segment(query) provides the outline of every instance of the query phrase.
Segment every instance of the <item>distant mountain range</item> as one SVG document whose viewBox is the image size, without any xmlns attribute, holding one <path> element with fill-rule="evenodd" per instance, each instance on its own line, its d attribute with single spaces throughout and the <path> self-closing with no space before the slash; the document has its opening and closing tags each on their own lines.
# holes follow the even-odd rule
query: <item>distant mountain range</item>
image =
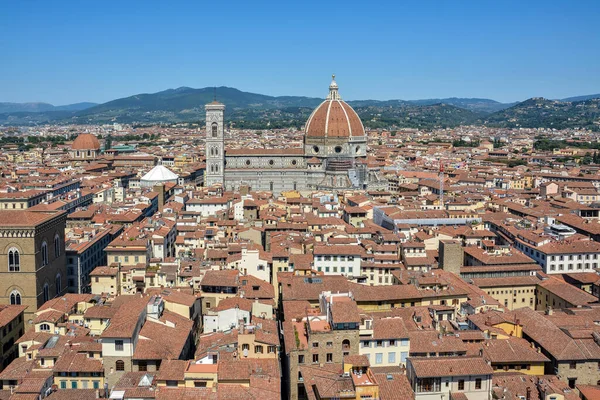
<svg viewBox="0 0 600 400">
<path fill-rule="evenodd" d="M 0 113 L 30 112 L 66 111 L 80 111 L 97 105 L 97 103 L 85 102 L 78 103 L 60 106 L 56 106 L 46 103 L 41 102 L 27 103 L 12 103 L 0 102 Z"/>
<path fill-rule="evenodd" d="M 600 94 L 556 100 L 534 98 L 518 103 L 501 103 L 490 99 L 472 98 L 457 98 L 410 100 L 357 100 L 348 102 L 362 118 L 366 126 L 373 128 L 400 128 L 405 127 L 422 128 L 451 127 L 463 124 L 480 124 L 505 127 L 531 127 L 554 128 L 585 127 L 597 130 L 600 126 L 598 105 Z M 111 101 L 103 104 L 81 103 L 64 106 L 55 106 L 44 103 L 0 103 L 0 125 L 32 125 L 48 123 L 66 123 L 89 124 L 118 122 L 140 124 L 198 122 L 204 119 L 204 105 L 214 100 L 214 88 L 194 89 L 186 86 L 150 94 L 140 94 Z M 312 111 L 324 99 L 298 96 L 271 96 L 240 91 L 234 88 L 220 87 L 216 89 L 217 100 L 227 105 L 226 118 L 235 126 L 255 129 L 301 126 Z"/>
</svg>

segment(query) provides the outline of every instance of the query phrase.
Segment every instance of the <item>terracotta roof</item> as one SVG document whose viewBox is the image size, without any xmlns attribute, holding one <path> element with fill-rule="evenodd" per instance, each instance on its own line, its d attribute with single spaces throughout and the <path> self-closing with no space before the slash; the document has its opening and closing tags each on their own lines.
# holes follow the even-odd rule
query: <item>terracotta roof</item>
<svg viewBox="0 0 600 400">
<path fill-rule="evenodd" d="M 419 378 L 432 377 L 447 377 L 458 376 L 481 375 L 492 375 L 493 371 L 492 367 L 481 357 L 470 357 L 464 356 L 462 357 L 411 358 L 409 358 L 409 362 L 415 372 L 415 376 Z"/>
<path fill-rule="evenodd" d="M 396 372 L 392 370 L 392 371 L 380 373 L 378 372 L 374 374 L 379 386 L 380 399 L 389 400 L 400 400 L 411 399 L 414 397 L 414 393 L 409 382 L 407 377 L 402 373 Z"/>
<path fill-rule="evenodd" d="M 334 323 L 347 323 L 360 322 L 359 310 L 355 301 L 334 301 L 331 305 L 331 311 L 332 319 Z"/>
<path fill-rule="evenodd" d="M 0 305 L 0 328 L 5 326 L 11 322 L 21 314 L 28 307 L 23 305 Z"/>
<path fill-rule="evenodd" d="M 342 100 L 333 99 L 329 99 L 320 104 L 313 112 L 307 121 L 306 126 L 306 136 L 310 138 L 343 137 L 356 137 L 365 136 L 364 128 L 360 119 L 355 110 Z"/>
<path fill-rule="evenodd" d="M 66 214 L 64 211 L 39 211 L 17 210 L 2 210 L 0 213 L 0 227 L 34 227 L 42 223 Z"/>
</svg>

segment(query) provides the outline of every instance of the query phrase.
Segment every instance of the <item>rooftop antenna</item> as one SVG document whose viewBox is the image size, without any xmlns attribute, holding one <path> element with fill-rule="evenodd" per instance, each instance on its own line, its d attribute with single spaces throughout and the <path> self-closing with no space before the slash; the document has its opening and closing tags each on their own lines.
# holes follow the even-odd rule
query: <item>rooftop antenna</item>
<svg viewBox="0 0 600 400">
<path fill-rule="evenodd" d="M 216 93 L 217 89 L 218 88 L 214 87 L 214 96 L 213 101 L 215 102 L 217 101 L 217 97 Z"/>
</svg>

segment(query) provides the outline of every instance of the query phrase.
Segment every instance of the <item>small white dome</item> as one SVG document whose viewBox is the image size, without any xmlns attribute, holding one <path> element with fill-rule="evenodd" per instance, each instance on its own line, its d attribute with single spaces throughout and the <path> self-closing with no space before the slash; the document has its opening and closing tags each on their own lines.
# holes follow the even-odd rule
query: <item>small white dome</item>
<svg viewBox="0 0 600 400">
<path fill-rule="evenodd" d="M 171 182 L 176 183 L 179 176 L 171 171 L 165 167 L 161 165 L 157 165 L 151 170 L 147 173 L 141 178 L 141 184 L 145 187 L 144 183 L 146 183 L 150 186 L 157 183 L 164 183 Z"/>
</svg>

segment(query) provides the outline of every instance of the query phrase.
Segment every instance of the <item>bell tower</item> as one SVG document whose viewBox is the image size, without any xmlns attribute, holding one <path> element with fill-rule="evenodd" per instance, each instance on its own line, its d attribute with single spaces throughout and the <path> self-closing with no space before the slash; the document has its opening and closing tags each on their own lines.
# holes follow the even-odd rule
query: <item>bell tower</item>
<svg viewBox="0 0 600 400">
<path fill-rule="evenodd" d="M 206 163 L 205 186 L 211 186 L 216 184 L 220 184 L 224 185 L 224 115 L 225 105 L 215 101 L 205 105 L 206 115 L 206 140 L 205 149 Z"/>
</svg>

